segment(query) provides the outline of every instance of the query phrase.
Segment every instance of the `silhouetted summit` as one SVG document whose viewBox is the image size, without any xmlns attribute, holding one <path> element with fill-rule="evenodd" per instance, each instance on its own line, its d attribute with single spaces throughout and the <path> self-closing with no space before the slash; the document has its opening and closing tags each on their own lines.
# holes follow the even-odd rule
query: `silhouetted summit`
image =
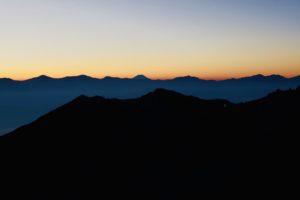
<svg viewBox="0 0 300 200">
<path fill-rule="evenodd" d="M 105 76 L 102 80 L 120 80 L 120 78 L 116 77 L 109 76 Z"/>
<path fill-rule="evenodd" d="M 286 78 L 280 75 L 269 75 L 271 76 L 266 76 L 269 78 L 273 80 L 286 80 Z"/>
<path fill-rule="evenodd" d="M 133 79 L 138 80 L 148 80 L 150 79 L 143 75 L 138 75 L 134 77 L 133 78 Z"/>
<path fill-rule="evenodd" d="M 144 99 L 148 98 L 149 99 L 153 98 L 154 99 L 158 99 L 160 100 L 164 98 L 172 99 L 173 98 L 185 98 L 188 96 L 185 96 L 177 92 L 165 89 L 160 88 L 155 90 L 154 91 L 147 94 L 141 97 Z"/>
<path fill-rule="evenodd" d="M 81 75 L 77 76 L 68 76 L 61 79 L 66 80 L 73 80 L 71 79 L 79 81 L 82 80 L 91 80 L 96 79 L 91 77 L 90 77 L 86 75 Z"/>
<path fill-rule="evenodd" d="M 38 81 L 46 81 L 53 80 L 53 78 L 45 75 L 40 75 L 42 76 L 35 77 L 31 79 L 26 80 L 27 82 Z"/>
<path fill-rule="evenodd" d="M 279 82 L 288 81 L 289 79 L 284 77 L 280 75 L 273 75 L 265 76 L 261 74 L 257 74 L 257 75 L 246 77 L 245 77 L 238 79 L 232 79 L 224 80 L 225 82 L 230 81 L 241 82 L 241 83 L 246 81 L 249 82 L 257 83 L 264 82 L 268 83 L 269 82 Z"/>
<path fill-rule="evenodd" d="M 2 84 L 6 84 L 4 85 L 9 84 L 13 84 L 14 82 L 12 79 L 8 78 L 0 78 L 0 88 Z"/>
<path fill-rule="evenodd" d="M 202 80 L 196 77 L 190 76 L 185 76 L 181 77 L 177 77 L 172 80 L 183 81 L 205 81 L 203 80 Z"/>
<path fill-rule="evenodd" d="M 14 81 L 12 79 L 8 78 L 0 78 L 0 81 L 3 82 L 9 82 Z"/>
<path fill-rule="evenodd" d="M 204 100 L 163 89 L 158 89 L 140 98 L 123 100 L 81 96 L 40 118 L 36 121 L 0 138 L 0 150 L 2 154 L 1 172 L 1 181 L 7 183 L 0 196 L 7 192 L 14 198 L 45 199 L 58 198 L 65 199 L 118 199 L 122 198 L 139 199 L 200 199 L 205 197 L 226 196 L 248 196 L 267 195 L 271 197 L 292 194 L 298 190 L 290 179 L 294 177 L 298 170 L 297 158 L 298 138 L 298 120 L 295 116 L 300 113 L 300 88 L 296 90 L 277 91 L 259 100 L 241 104 L 233 104 L 224 100 Z"/>
<path fill-rule="evenodd" d="M 33 79 L 53 79 L 51 77 L 44 75 L 40 75 L 42 76 L 39 76 Z"/>
</svg>

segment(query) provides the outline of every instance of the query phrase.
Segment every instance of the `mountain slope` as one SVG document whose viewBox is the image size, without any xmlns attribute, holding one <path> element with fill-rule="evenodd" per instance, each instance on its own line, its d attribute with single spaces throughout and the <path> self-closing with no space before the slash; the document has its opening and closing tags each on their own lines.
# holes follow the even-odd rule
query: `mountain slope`
<svg viewBox="0 0 300 200">
<path fill-rule="evenodd" d="M 24 81 L 16 81 L 9 79 L 0 79 L 0 123 L 0 135 L 7 130 L 12 130 L 24 124 L 30 123 L 38 117 L 73 99 L 82 94 L 89 96 L 103 96 L 107 98 L 118 98 L 123 99 L 136 98 L 152 91 L 158 88 L 163 88 L 179 92 L 186 95 L 190 95 L 206 99 L 226 99 L 233 102 L 244 102 L 264 97 L 269 93 L 277 89 L 285 89 L 294 88 L 300 85 L 300 79 L 296 77 L 294 78 L 287 78 L 277 75 L 267 76 L 259 75 L 238 79 L 232 79 L 221 81 L 203 80 L 196 77 L 189 76 L 176 78 L 169 80 L 152 80 L 140 74 L 134 78 L 126 78 L 106 77 L 102 79 L 94 78 L 84 75 L 59 78 L 52 78 L 44 75 Z"/>
<path fill-rule="evenodd" d="M 198 199 L 205 196 L 249 194 L 255 195 L 259 193 L 277 196 L 280 192 L 293 194 L 293 185 L 289 183 L 289 178 L 298 170 L 295 159 L 298 140 L 297 121 L 294 117 L 300 110 L 300 89 L 287 91 L 278 91 L 262 99 L 248 103 L 236 105 L 224 100 L 207 101 L 163 89 L 159 89 L 138 99 L 121 100 L 82 96 L 42 117 L 34 122 L 0 138 L 0 149 L 2 153 L 1 171 L 5 172 L 1 179 L 7 188 L 2 191 L 19 191 L 10 194 L 14 198 L 51 199 L 55 198 L 66 199 L 81 199 L 100 198 L 113 199 L 118 198 L 145 199 Z"/>
<path fill-rule="evenodd" d="M 151 80 L 149 78 L 143 75 L 138 75 L 132 78 L 135 80 Z"/>
</svg>

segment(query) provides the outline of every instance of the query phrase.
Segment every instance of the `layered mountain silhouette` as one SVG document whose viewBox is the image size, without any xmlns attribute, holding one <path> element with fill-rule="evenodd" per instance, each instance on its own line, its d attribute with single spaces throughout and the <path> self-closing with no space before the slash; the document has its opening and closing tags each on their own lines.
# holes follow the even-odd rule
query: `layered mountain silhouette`
<svg viewBox="0 0 300 200">
<path fill-rule="evenodd" d="M 143 75 L 138 75 L 136 76 L 132 79 L 141 80 L 150 80 L 150 79 Z"/>
<path fill-rule="evenodd" d="M 276 91 L 263 98 L 247 103 L 234 104 L 224 100 L 204 100 L 163 89 L 158 89 L 139 98 L 126 100 L 81 96 L 45 115 L 34 122 L 0 138 L 1 166 L 1 180 L 5 185 L 0 195 L 9 194 L 15 199 L 55 199 L 126 199 L 198 199 L 218 196 L 243 197 L 256 196 L 279 197 L 280 193 L 286 197 L 295 193 L 298 189 L 295 183 L 298 170 L 298 120 L 296 116 L 300 113 L 300 88 L 294 90 Z"/>
<path fill-rule="evenodd" d="M 295 89 L 300 83 L 300 77 L 288 78 L 278 75 L 273 75 L 269 76 L 259 75 L 237 79 L 231 79 L 219 81 L 209 80 L 205 80 L 190 76 L 180 77 L 168 80 L 152 80 L 143 75 L 139 75 L 130 79 L 128 78 L 107 77 L 100 79 L 90 77 L 85 75 L 64 77 L 65 78 L 53 78 L 44 75 L 24 81 L 16 81 L 9 79 L 0 79 L 0 134 L 12 130 L 21 125 L 31 122 L 40 116 L 73 99 L 82 94 L 89 96 L 102 96 L 108 98 L 117 98 L 122 99 L 135 98 L 146 94 L 158 88 L 163 88 L 179 92 L 186 95 L 190 95 L 205 99 L 226 99 L 232 102 L 244 102 L 260 98 L 277 89 Z"/>
<path fill-rule="evenodd" d="M 0 88 L 3 92 L 10 91 L 39 91 L 41 92 L 45 90 L 58 91 L 70 90 L 90 92 L 91 91 L 96 91 L 103 96 L 111 98 L 132 98 L 137 97 L 158 88 L 164 88 L 180 92 L 187 95 L 191 95 L 207 99 L 218 98 L 223 98 L 235 102 L 247 101 L 260 98 L 272 91 L 276 89 L 285 89 L 297 87 L 300 83 L 300 76 L 288 78 L 278 75 L 274 75 L 266 76 L 259 74 L 253 76 L 236 79 L 229 79 L 217 81 L 201 79 L 197 77 L 189 76 L 177 77 L 173 79 L 163 80 L 153 80 L 143 75 L 138 75 L 132 78 L 120 78 L 107 76 L 101 79 L 90 77 L 85 75 L 75 76 L 69 76 L 62 78 L 52 78 L 45 75 L 22 81 L 16 81 L 11 79 L 5 78 L 0 79 Z M 125 89 L 129 90 L 125 94 L 121 92 Z M 239 91 L 244 91 L 243 94 L 235 93 Z M 247 95 L 248 91 L 252 94 Z"/>
</svg>

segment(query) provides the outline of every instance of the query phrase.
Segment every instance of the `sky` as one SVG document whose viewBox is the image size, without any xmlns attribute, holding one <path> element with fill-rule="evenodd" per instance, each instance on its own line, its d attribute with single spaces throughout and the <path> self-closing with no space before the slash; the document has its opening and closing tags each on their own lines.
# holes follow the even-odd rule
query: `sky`
<svg viewBox="0 0 300 200">
<path fill-rule="evenodd" d="M 289 77 L 300 75 L 300 0 L 294 0 L 25 0 L 0 0 L 0 77 L 8 77 L 21 80 L 44 74 L 55 77 L 84 74 L 100 78 L 106 76 L 131 77 L 139 74 L 143 74 L 151 78 L 168 78 L 189 75 L 210 79 L 219 79 L 252 75 L 257 74 L 279 74 Z"/>
</svg>

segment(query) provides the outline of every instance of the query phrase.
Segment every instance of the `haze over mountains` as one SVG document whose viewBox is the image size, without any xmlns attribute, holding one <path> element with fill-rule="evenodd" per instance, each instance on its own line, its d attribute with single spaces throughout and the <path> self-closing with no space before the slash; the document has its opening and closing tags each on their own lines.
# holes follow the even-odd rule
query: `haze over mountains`
<svg viewBox="0 0 300 200">
<path fill-rule="evenodd" d="M 18 81 L 7 78 L 0 78 L 0 90 L 6 92 L 6 91 L 39 90 L 53 90 L 62 91 L 67 89 L 81 91 L 82 89 L 84 93 L 90 93 L 96 91 L 106 97 L 111 98 L 132 98 L 140 96 L 157 88 L 163 88 L 170 89 L 187 94 L 207 99 L 212 99 L 216 98 L 227 99 L 234 102 L 248 101 L 259 98 L 276 89 L 294 88 L 300 84 L 300 75 L 289 79 L 279 75 L 274 75 L 266 76 L 259 74 L 253 76 L 234 79 L 218 80 L 206 80 L 191 76 L 177 77 L 173 79 L 159 80 L 152 80 L 143 75 L 138 75 L 132 78 L 120 78 L 107 76 L 101 79 L 90 77 L 85 75 L 73 76 L 69 76 L 62 78 L 53 78 L 43 75 L 23 81 Z M 122 93 L 123 89 L 128 89 L 128 91 Z M 243 94 L 239 93 L 242 88 Z M 135 85 L 138 81 L 139 85 Z M 248 91 L 250 94 L 246 95 Z"/>
<path fill-rule="evenodd" d="M 3 173 L 1 180 L 6 184 L 0 197 L 9 192 L 11 198 L 46 199 L 58 198 L 63 199 L 118 199 L 122 198 L 137 199 L 200 199 L 206 196 L 212 197 L 219 196 L 241 197 L 258 196 L 277 197 L 297 194 L 298 188 L 294 183 L 299 167 L 297 160 L 299 147 L 298 115 L 300 111 L 300 88 L 295 90 L 277 91 L 257 100 L 240 104 L 233 104 L 225 100 L 202 100 L 195 97 L 182 95 L 176 92 L 160 89 L 136 99 L 122 100 L 82 96 L 40 118 L 36 121 L 0 138 L 0 151 L 2 155 L 0 168 Z"/>
<path fill-rule="evenodd" d="M 16 81 L 11 79 L 5 78 L 0 79 L 0 134 L 12 130 L 19 126 L 30 122 L 42 115 L 82 94 L 89 96 L 99 95 L 108 98 L 118 98 L 122 99 L 135 98 L 143 95 L 158 88 L 163 88 L 173 90 L 187 95 L 191 95 L 205 99 L 226 99 L 233 102 L 239 102 L 252 100 L 260 98 L 277 89 L 285 89 L 294 88 L 300 85 L 300 76 L 292 78 L 286 78 L 282 76 L 276 75 L 267 76 L 259 75 L 237 79 L 231 79 L 219 81 L 209 80 L 203 80 L 196 77 L 189 76 L 176 78 L 168 80 L 152 80 L 143 75 L 138 75 L 131 79 L 125 78 L 107 77 L 100 79 L 89 77 L 84 75 L 78 76 L 59 78 L 52 78 L 44 75 L 23 81 Z"/>
</svg>

